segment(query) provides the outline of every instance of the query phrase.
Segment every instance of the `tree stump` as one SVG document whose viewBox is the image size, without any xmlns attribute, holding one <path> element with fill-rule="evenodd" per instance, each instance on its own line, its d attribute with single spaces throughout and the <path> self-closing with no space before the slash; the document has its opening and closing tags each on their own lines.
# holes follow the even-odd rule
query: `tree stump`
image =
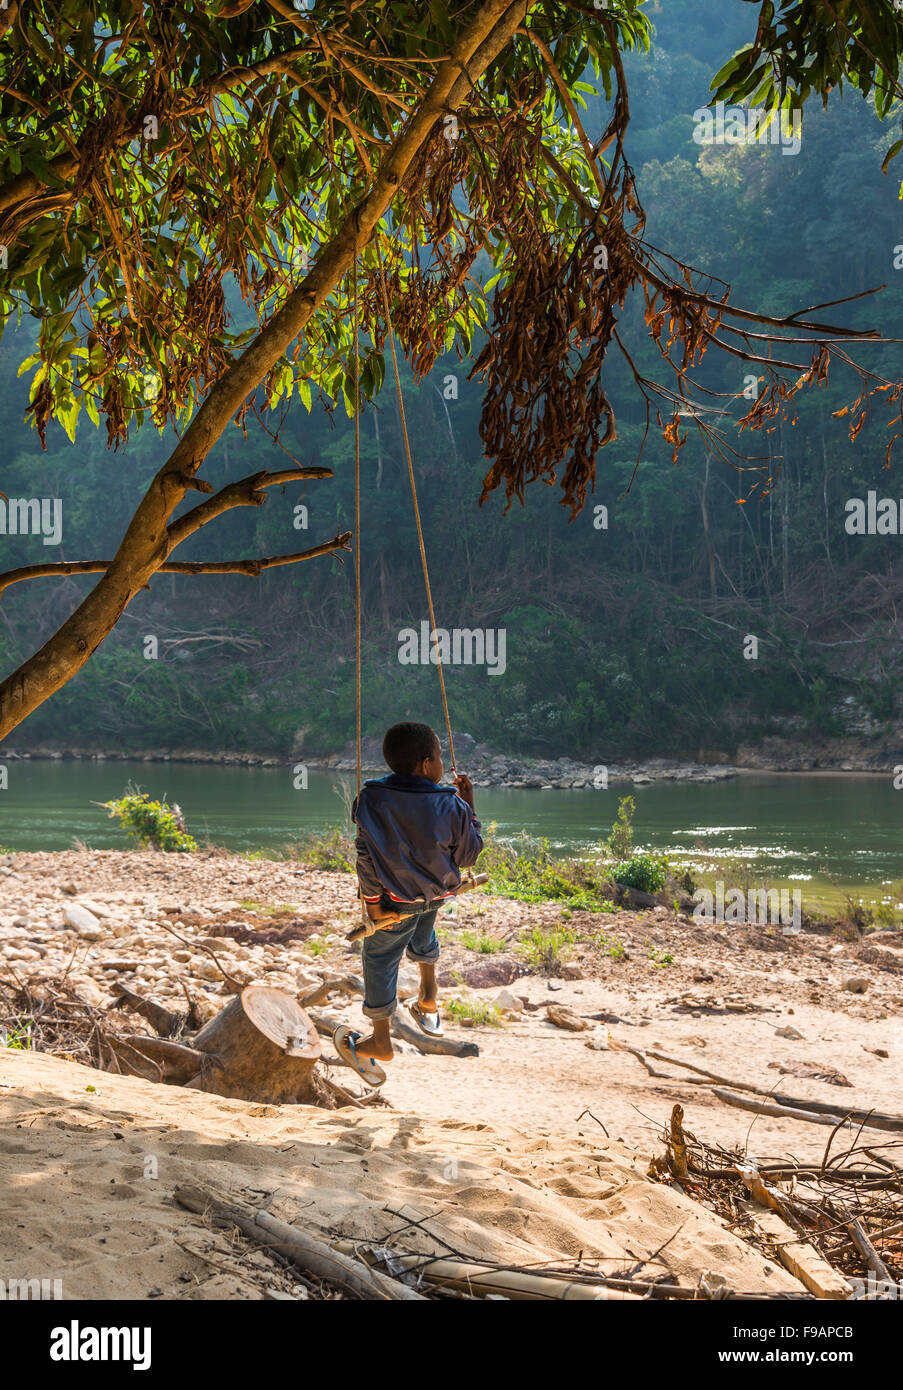
<svg viewBox="0 0 903 1390">
<path fill-rule="evenodd" d="M 296 1103 L 318 1104 L 324 1102 L 326 1089 L 315 1071 L 321 1052 L 319 1038 L 313 1022 L 292 996 L 275 988 L 253 984 L 246 987 L 191 1040 L 191 1047 L 210 1063 L 201 1067 L 198 1075 L 185 1083 L 193 1088 L 228 1097 L 273 1104 Z"/>
</svg>

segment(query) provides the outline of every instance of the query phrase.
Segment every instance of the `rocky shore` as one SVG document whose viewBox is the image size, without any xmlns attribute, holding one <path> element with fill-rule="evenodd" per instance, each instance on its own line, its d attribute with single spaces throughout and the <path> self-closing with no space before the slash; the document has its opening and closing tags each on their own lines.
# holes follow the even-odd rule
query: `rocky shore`
<svg viewBox="0 0 903 1390">
<path fill-rule="evenodd" d="M 748 772 L 753 772 L 893 774 L 897 766 L 903 765 L 903 742 L 858 738 L 826 740 L 824 744 L 804 744 L 791 738 L 771 737 L 754 746 L 740 745 L 732 756 L 720 750 L 699 750 L 695 760 L 661 757 L 589 763 L 565 757 L 545 759 L 497 753 L 465 734 L 454 734 L 457 761 L 479 787 L 500 786 L 537 789 L 578 789 L 625 785 L 641 786 L 663 781 L 714 783 Z M 287 757 L 267 753 L 197 749 L 149 749 L 130 751 L 63 746 L 60 748 L 0 749 L 0 763 L 23 759 L 157 762 L 274 768 L 303 764 L 310 769 L 354 773 L 356 765 L 353 747 L 326 756 L 303 752 Z M 385 773 L 378 740 L 367 739 L 362 750 L 365 775 Z M 447 745 L 443 739 L 443 758 L 449 766 Z"/>
</svg>

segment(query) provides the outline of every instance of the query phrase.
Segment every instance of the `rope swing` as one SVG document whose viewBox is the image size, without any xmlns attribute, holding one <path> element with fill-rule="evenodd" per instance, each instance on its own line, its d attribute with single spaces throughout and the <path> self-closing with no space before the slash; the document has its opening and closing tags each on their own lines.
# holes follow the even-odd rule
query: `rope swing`
<svg viewBox="0 0 903 1390">
<path fill-rule="evenodd" d="M 355 380 L 355 588 L 356 630 L 356 746 L 358 795 L 362 784 L 362 614 L 361 589 L 360 422 L 359 329 L 359 297 L 357 244 L 355 246 L 353 285 L 354 309 L 353 319 Z M 407 426 L 395 338 L 392 326 L 384 263 L 378 239 L 376 244 L 379 266 L 379 277 L 388 339 L 391 352 L 395 384 L 426 595 L 432 633 L 437 631 L 436 620 L 409 436 Z M 452 773 L 457 773 L 449 709 L 443 667 L 437 643 L 435 653 Z"/>
</svg>

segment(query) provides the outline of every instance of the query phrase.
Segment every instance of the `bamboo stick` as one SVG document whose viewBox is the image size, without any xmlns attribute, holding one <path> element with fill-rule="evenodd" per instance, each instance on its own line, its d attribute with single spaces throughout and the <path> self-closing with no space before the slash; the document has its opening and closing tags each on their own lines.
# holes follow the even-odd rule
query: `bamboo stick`
<svg viewBox="0 0 903 1390">
<path fill-rule="evenodd" d="M 520 1300 L 602 1301 L 610 1300 L 638 1301 L 641 1295 L 595 1283 L 572 1281 L 565 1278 L 516 1270 L 498 1270 L 491 1266 L 468 1262 L 461 1259 L 432 1258 L 421 1255 L 396 1255 L 391 1256 L 393 1267 L 416 1272 L 422 1280 L 436 1285 L 455 1288 L 479 1297 L 496 1296 Z M 343 1254 L 355 1253 L 378 1262 L 380 1258 L 375 1252 L 362 1250 L 349 1241 L 338 1241 L 331 1248 Z"/>
<path fill-rule="evenodd" d="M 178 1185 L 174 1192 L 174 1201 L 185 1209 L 203 1215 L 211 1212 L 223 1223 L 232 1224 L 253 1240 L 276 1250 L 306 1273 L 340 1286 L 366 1300 L 389 1301 L 423 1301 L 424 1296 L 394 1278 L 371 1269 L 364 1263 L 332 1248 L 315 1237 L 273 1217 L 262 1209 L 251 1212 L 243 1211 L 198 1188 Z"/>
</svg>

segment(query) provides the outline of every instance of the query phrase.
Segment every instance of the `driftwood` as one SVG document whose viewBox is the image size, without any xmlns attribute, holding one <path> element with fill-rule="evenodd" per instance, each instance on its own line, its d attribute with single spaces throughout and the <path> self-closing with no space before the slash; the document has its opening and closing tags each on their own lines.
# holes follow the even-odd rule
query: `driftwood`
<svg viewBox="0 0 903 1390">
<path fill-rule="evenodd" d="M 715 1096 L 732 1106 L 766 1116 L 806 1121 L 812 1123 L 857 1129 L 861 1126 L 867 1128 L 871 1126 L 871 1119 L 862 1120 L 853 1112 L 846 1114 L 839 1114 L 835 1111 L 824 1114 L 811 1109 L 803 1109 L 780 1103 L 772 1103 L 760 1098 L 753 1098 L 728 1091 L 720 1087 L 712 1086 L 712 1091 Z M 874 1126 L 878 1128 L 891 1128 L 885 1124 Z M 898 1127 L 903 1131 L 903 1120 Z M 798 1105 L 806 1102 L 797 1102 Z"/>
<path fill-rule="evenodd" d="M 392 1035 L 411 1044 L 423 1054 L 468 1057 L 479 1055 L 479 1048 L 476 1043 L 450 1039 L 446 1037 L 431 1037 L 421 1032 L 413 1023 L 409 1023 L 402 1015 L 402 1010 L 398 1009 L 392 1016 L 390 1030 Z M 340 1023 L 339 1018 L 318 1011 L 310 1010 L 309 1015 L 317 1030 L 323 1036 L 331 1038 Z"/>
<path fill-rule="evenodd" d="M 119 983 L 115 990 L 117 1007 L 126 1012 L 135 1013 L 147 1020 L 162 1039 L 176 1037 L 185 1027 L 185 1016 L 166 1009 L 153 1001 L 145 999 Z"/>
<path fill-rule="evenodd" d="M 884 1262 L 878 1254 L 860 1222 L 851 1216 L 844 1223 L 854 1243 L 871 1271 L 875 1273 L 878 1278 L 892 1285 L 896 1283 Z"/>
<path fill-rule="evenodd" d="M 177 1204 L 189 1211 L 212 1218 L 214 1224 L 236 1227 L 250 1238 L 276 1251 L 307 1274 L 334 1284 L 366 1300 L 391 1301 L 423 1301 L 423 1296 L 399 1281 L 371 1269 L 360 1261 L 339 1252 L 310 1234 L 273 1217 L 263 1209 L 248 1212 L 222 1201 L 209 1192 L 191 1186 L 178 1186 L 173 1195 Z"/>
<path fill-rule="evenodd" d="M 773 1244 L 777 1256 L 788 1271 L 817 1298 L 827 1300 L 846 1300 L 852 1292 L 852 1285 L 837 1271 L 806 1241 L 800 1238 L 775 1210 L 762 1209 L 755 1201 L 740 1204 L 743 1210 L 761 1237 Z"/>
<path fill-rule="evenodd" d="M 433 1037 L 425 1034 L 403 1016 L 403 1011 L 399 1009 L 391 1017 L 391 1031 L 392 1035 L 410 1043 L 422 1053 L 432 1055 L 445 1055 L 463 1058 L 479 1055 L 479 1046 L 474 1042 L 455 1040 L 445 1037 Z"/>
<path fill-rule="evenodd" d="M 393 1268 L 416 1272 L 419 1279 L 431 1284 L 456 1289 L 475 1297 L 501 1296 L 508 1299 L 554 1301 L 602 1301 L 607 1300 L 634 1301 L 642 1298 L 640 1294 L 606 1286 L 603 1282 L 574 1281 L 567 1278 L 510 1269 L 499 1269 L 490 1265 L 474 1263 L 457 1258 L 433 1258 L 421 1255 L 400 1255 L 393 1251 L 390 1258 Z M 332 1250 L 349 1253 L 356 1248 L 350 1241 L 333 1243 Z M 380 1262 L 378 1253 L 361 1250 L 360 1254 Z"/>
<path fill-rule="evenodd" d="M 712 1090 L 720 1098 L 741 1108 L 758 1110 L 763 1114 L 794 1118 L 813 1119 L 819 1115 L 828 1117 L 822 1122 L 836 1124 L 849 1120 L 871 1128 L 903 1132 L 903 1116 L 857 1107 L 838 1106 L 836 1102 L 829 1103 L 791 1096 L 751 1083 L 737 1081 L 701 1067 L 697 1064 L 653 1049 L 644 1051 L 612 1038 L 609 1043 L 614 1049 L 628 1052 L 636 1057 L 654 1077 L 666 1080 L 671 1079 L 653 1069 L 647 1059 L 651 1058 L 694 1072 L 709 1082 L 714 1082 L 733 1091 L 747 1092 L 762 1097 L 765 1102 L 761 1107 L 748 1102 L 741 1106 L 739 1097 L 730 1099 L 713 1085 Z"/>
</svg>

